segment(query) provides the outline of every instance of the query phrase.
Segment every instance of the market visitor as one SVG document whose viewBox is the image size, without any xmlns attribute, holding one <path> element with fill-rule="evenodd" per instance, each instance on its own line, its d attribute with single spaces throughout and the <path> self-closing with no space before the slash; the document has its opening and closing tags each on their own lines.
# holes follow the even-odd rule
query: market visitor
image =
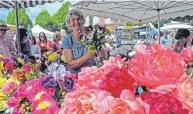
<svg viewBox="0 0 193 114">
<path fill-rule="evenodd" d="M 48 40 L 47 39 L 46 34 L 44 32 L 40 32 L 39 35 L 39 40 L 38 44 L 41 50 L 41 54 L 43 54 L 50 50 L 49 48 L 50 44 Z"/>
<path fill-rule="evenodd" d="M 187 47 L 187 43 L 188 45 L 187 40 L 190 34 L 190 31 L 187 29 L 178 29 L 177 33 L 176 34 L 175 39 L 178 40 L 175 46 L 174 45 L 174 50 L 177 52 L 181 52 L 181 50 L 185 47 Z"/>
<path fill-rule="evenodd" d="M 0 24 L 0 54 L 2 54 L 3 55 L 5 59 L 9 59 L 11 56 L 11 54 L 16 52 L 16 48 L 13 40 L 10 38 L 5 37 L 6 31 L 9 30 L 9 29 L 6 24 Z"/>
<path fill-rule="evenodd" d="M 164 31 L 164 35 L 165 36 L 161 37 L 160 42 L 160 44 L 163 44 L 165 48 L 170 48 L 171 46 L 171 40 L 169 36 L 168 35 L 168 31 L 166 30 Z"/>
<path fill-rule="evenodd" d="M 61 33 L 59 32 L 55 32 L 53 36 L 53 42 L 51 47 L 51 51 L 54 52 L 60 52 L 60 43 L 59 43 L 61 40 Z"/>
<path fill-rule="evenodd" d="M 41 58 L 41 51 L 39 45 L 36 44 L 36 40 L 34 36 L 30 36 L 29 39 L 30 39 L 31 49 L 31 55 L 35 57 L 36 58 Z"/>
<path fill-rule="evenodd" d="M 19 29 L 20 35 L 20 45 L 22 54 L 27 55 L 25 56 L 30 56 L 31 54 L 30 44 L 30 40 L 28 38 L 27 29 L 23 28 L 21 28 Z"/>
<path fill-rule="evenodd" d="M 93 66 L 95 63 L 93 56 L 94 56 L 94 53 L 90 52 L 84 44 L 81 44 L 80 40 L 80 36 L 83 32 L 83 26 L 85 22 L 85 19 L 83 15 L 80 11 L 76 9 L 71 9 L 73 10 L 70 10 L 67 16 L 66 20 L 66 24 L 72 31 L 70 34 L 65 37 L 62 43 L 61 48 L 63 48 L 64 55 L 65 55 L 68 66 L 71 72 L 76 74 L 81 71 L 79 70 L 83 67 L 89 66 Z"/>
</svg>

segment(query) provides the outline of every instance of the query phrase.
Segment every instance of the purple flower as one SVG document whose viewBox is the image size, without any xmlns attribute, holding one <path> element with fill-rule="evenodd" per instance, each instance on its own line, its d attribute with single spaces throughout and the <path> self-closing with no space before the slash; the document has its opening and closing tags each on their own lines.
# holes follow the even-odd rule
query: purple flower
<svg viewBox="0 0 193 114">
<path fill-rule="evenodd" d="M 45 87 L 53 87 L 57 86 L 57 82 L 55 81 L 53 76 L 51 76 L 47 77 L 43 82 L 42 80 L 42 86 Z"/>
</svg>

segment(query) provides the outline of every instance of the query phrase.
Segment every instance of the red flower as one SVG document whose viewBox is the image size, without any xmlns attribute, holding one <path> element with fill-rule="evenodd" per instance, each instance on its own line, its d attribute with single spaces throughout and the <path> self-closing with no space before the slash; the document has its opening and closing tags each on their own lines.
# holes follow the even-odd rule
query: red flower
<svg viewBox="0 0 193 114">
<path fill-rule="evenodd" d="M 145 102 L 150 105 L 150 114 L 188 114 L 188 110 L 183 109 L 182 107 L 182 103 L 178 100 L 172 95 L 171 94 L 167 94 L 155 93 L 143 92 L 140 96 L 144 102 Z"/>
<path fill-rule="evenodd" d="M 122 91 L 122 90 L 127 89 L 131 90 L 132 92 L 134 88 L 134 81 L 133 77 L 129 76 L 126 68 L 122 67 L 121 69 L 117 68 L 105 75 L 104 79 L 103 77 L 101 84 L 100 82 L 100 88 L 109 92 L 115 97 L 119 97 Z"/>
<path fill-rule="evenodd" d="M 4 68 L 7 72 L 8 70 L 12 72 L 15 68 L 13 63 L 12 62 L 8 62 L 4 67 Z"/>
</svg>

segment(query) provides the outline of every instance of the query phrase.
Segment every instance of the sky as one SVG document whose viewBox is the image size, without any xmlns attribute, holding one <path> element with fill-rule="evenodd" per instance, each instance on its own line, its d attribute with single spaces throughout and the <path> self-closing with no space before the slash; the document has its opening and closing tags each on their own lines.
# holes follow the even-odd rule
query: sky
<svg viewBox="0 0 193 114">
<path fill-rule="evenodd" d="M 62 5 L 64 3 L 60 2 L 55 2 L 53 3 L 47 3 L 43 5 L 37 5 L 36 7 L 32 7 L 26 8 L 26 11 L 28 15 L 32 20 L 33 24 L 35 24 L 35 20 L 37 15 L 43 10 L 47 10 L 50 14 L 51 16 L 58 11 L 58 10 Z M 7 17 L 10 11 L 11 13 L 12 9 L 10 9 L 0 8 L 0 20 L 5 20 L 6 22 L 7 18 Z M 99 19 L 100 18 L 94 17 L 93 22 L 94 24 L 98 23 Z M 88 17 L 85 19 L 87 20 L 85 25 L 88 25 Z M 77 0 L 75 1 L 71 1 L 71 3 L 77 2 Z M 65 3 L 66 0 L 64 0 Z"/>
</svg>

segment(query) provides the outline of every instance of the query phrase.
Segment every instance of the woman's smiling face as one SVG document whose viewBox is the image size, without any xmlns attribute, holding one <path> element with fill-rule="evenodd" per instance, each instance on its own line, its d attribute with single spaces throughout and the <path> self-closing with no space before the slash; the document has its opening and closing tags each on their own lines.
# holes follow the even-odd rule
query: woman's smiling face
<svg viewBox="0 0 193 114">
<path fill-rule="evenodd" d="M 80 31 L 81 30 L 83 26 L 81 21 L 82 21 L 79 16 L 75 15 L 72 15 L 70 19 L 70 23 L 69 24 L 72 30 L 75 31 Z"/>
</svg>

